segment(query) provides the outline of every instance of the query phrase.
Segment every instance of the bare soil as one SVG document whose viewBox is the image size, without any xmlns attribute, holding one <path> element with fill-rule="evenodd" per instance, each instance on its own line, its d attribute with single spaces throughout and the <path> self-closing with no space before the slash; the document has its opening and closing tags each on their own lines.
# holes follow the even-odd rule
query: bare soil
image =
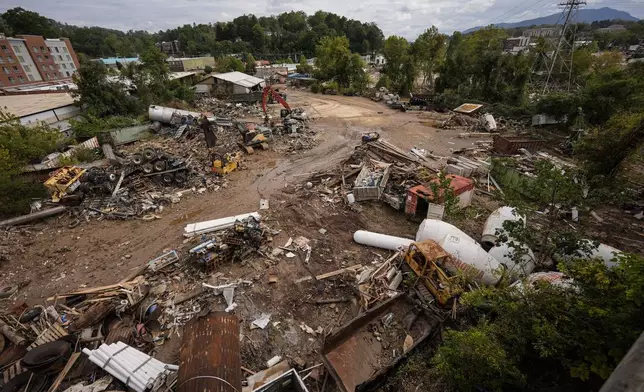
<svg viewBox="0 0 644 392">
<path fill-rule="evenodd" d="M 304 262 L 304 251 L 293 258 L 282 257 L 276 262 L 255 255 L 245 263 L 221 266 L 218 270 L 230 279 L 242 278 L 253 282 L 252 286 L 237 288 L 235 295 L 236 309 L 242 328 L 242 364 L 255 371 L 264 370 L 266 361 L 277 354 L 289 359 L 302 359 L 310 366 L 318 363 L 322 336 L 303 331 L 301 324 L 328 332 L 357 316 L 359 309 L 353 287 L 354 276 L 344 275 L 318 282 L 292 283 L 296 278 L 324 273 L 359 263 L 364 265 L 389 256 L 386 251 L 361 246 L 352 241 L 353 232 L 362 229 L 410 238 L 414 237 L 418 225 L 383 203 L 363 203 L 360 214 L 341 203 L 329 203 L 318 192 L 301 186 L 308 173 L 332 169 L 351 154 L 364 132 L 377 131 L 387 140 L 405 150 L 415 146 L 448 157 L 453 149 L 473 146 L 476 139 L 459 139 L 460 130 L 441 130 L 432 126 L 441 115 L 426 113 L 404 113 L 390 109 L 382 103 L 356 97 L 315 95 L 297 90 L 289 92 L 289 104 L 294 107 L 303 107 L 315 121 L 310 125 L 317 133 L 318 145 L 310 150 L 282 155 L 274 151 L 260 151 L 245 157 L 243 168 L 228 175 L 227 186 L 215 192 L 202 194 L 187 193 L 180 202 L 164 208 L 160 219 L 151 221 L 88 221 L 69 229 L 70 217 L 62 216 L 0 233 L 0 286 L 23 283 L 23 287 L 10 299 L 0 300 L 0 308 L 7 309 L 22 301 L 30 305 L 43 304 L 47 297 L 85 287 L 101 286 L 116 283 L 137 267 L 171 249 L 187 251 L 182 232 L 185 224 L 256 211 L 260 199 L 270 199 L 270 209 L 262 212 L 263 220 L 271 229 L 281 231 L 272 238 L 274 246 L 284 245 L 290 237 L 305 236 L 311 240 L 312 254 L 308 264 Z M 486 218 L 499 204 L 490 198 L 477 196 L 472 209 L 455 223 L 474 238 L 478 238 Z M 172 292 L 186 291 L 208 279 L 179 265 L 166 269 L 162 275 Z M 156 351 L 161 358 L 176 360 L 181 338 L 174 336 Z M 267 329 L 250 329 L 251 322 L 264 313 L 272 314 Z M 347 297 L 349 302 L 316 306 L 315 299 Z M 208 301 L 213 310 L 227 307 L 220 295 Z M 268 283 L 269 272 L 278 276 L 277 283 Z M 402 340 L 395 336 L 395 347 L 402 347 Z"/>
</svg>

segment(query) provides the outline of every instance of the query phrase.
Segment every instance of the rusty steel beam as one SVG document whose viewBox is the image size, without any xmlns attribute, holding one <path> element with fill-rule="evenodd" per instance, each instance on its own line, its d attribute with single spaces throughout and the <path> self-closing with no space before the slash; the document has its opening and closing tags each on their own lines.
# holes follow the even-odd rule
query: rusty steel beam
<svg viewBox="0 0 644 392">
<path fill-rule="evenodd" d="M 241 360 L 239 334 L 239 322 L 236 316 L 223 312 L 214 312 L 206 316 L 191 319 L 185 326 L 181 348 L 177 387 L 177 392 L 241 392 L 242 386 Z"/>
</svg>

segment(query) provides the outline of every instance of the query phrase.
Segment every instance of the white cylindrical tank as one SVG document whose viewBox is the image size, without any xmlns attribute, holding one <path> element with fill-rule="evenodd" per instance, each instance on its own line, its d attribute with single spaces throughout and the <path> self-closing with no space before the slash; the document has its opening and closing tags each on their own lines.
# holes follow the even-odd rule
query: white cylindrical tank
<svg viewBox="0 0 644 392">
<path fill-rule="evenodd" d="M 562 288 L 568 288 L 573 286 L 574 282 L 571 278 L 560 272 L 554 271 L 548 272 L 539 272 L 530 274 L 525 280 L 517 281 L 510 286 L 522 290 L 526 282 L 529 286 L 533 286 L 536 282 L 543 281 Z"/>
<path fill-rule="evenodd" d="M 406 248 L 415 241 L 409 239 L 366 231 L 360 230 L 354 233 L 354 241 L 360 244 L 377 247 L 390 250 L 396 250 L 400 247 Z"/>
<path fill-rule="evenodd" d="M 512 280 L 523 278 L 532 273 L 535 267 L 535 257 L 532 251 L 528 248 L 524 246 L 524 250 L 521 252 L 528 252 L 522 256 L 518 263 L 512 259 L 516 248 L 509 246 L 509 243 L 503 243 L 498 246 L 495 246 L 490 249 L 488 253 L 490 255 L 506 267 L 506 270 Z"/>
<path fill-rule="evenodd" d="M 193 112 L 189 111 L 166 107 L 153 105 L 149 105 L 148 116 L 151 121 L 158 121 L 162 123 L 170 123 L 173 113 L 178 113 L 182 116 L 187 116 L 189 115 L 193 117 L 198 118 L 201 114 L 197 112 Z"/>
<path fill-rule="evenodd" d="M 516 221 L 523 220 L 525 226 L 525 217 L 518 214 L 515 208 L 506 206 L 497 209 L 487 219 L 483 229 L 481 242 L 489 246 L 494 246 L 498 238 L 497 234 L 497 230 L 503 230 L 503 223 L 506 221 Z"/>
<path fill-rule="evenodd" d="M 458 228 L 444 221 L 433 219 L 426 219 L 421 222 L 416 235 L 416 241 L 418 242 L 426 240 L 432 240 L 437 242 L 444 238 L 448 234 L 459 236 L 463 238 L 466 237 L 470 239 L 474 242 L 474 240 Z"/>
<path fill-rule="evenodd" d="M 602 259 L 607 267 L 611 268 L 617 265 L 617 261 L 614 261 L 615 257 L 621 255 L 622 251 L 608 245 L 604 244 L 599 244 L 599 246 L 591 251 L 589 257 L 592 258 L 598 258 Z"/>
<path fill-rule="evenodd" d="M 470 237 L 463 233 L 463 235 L 447 234 L 441 240 L 437 241 L 442 248 L 453 256 L 453 263 L 446 263 L 445 266 L 449 272 L 455 274 L 461 271 L 478 282 L 488 285 L 494 285 L 499 281 L 503 273 L 503 267 L 495 258 L 490 255 L 482 248 Z"/>
<path fill-rule="evenodd" d="M 581 240 L 585 242 L 584 247 L 593 248 L 587 251 L 581 249 L 576 251 L 576 254 L 572 256 L 563 256 L 559 254 L 555 254 L 555 258 L 558 260 L 567 260 L 571 258 L 600 258 L 609 269 L 617 265 L 617 261 L 613 260 L 623 252 L 620 250 L 605 244 L 600 244 L 595 248 L 592 240 L 587 239 L 585 240 Z"/>
</svg>

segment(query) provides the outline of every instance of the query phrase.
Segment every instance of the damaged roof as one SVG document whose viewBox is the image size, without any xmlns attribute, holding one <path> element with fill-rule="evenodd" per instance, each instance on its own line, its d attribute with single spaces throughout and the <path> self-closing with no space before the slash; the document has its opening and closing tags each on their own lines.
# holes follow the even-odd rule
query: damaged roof
<svg viewBox="0 0 644 392">
<path fill-rule="evenodd" d="M 50 94 L 36 94 L 18 95 L 0 96 L 0 108 L 5 111 L 10 113 L 18 117 L 22 117 L 70 105 L 74 104 L 74 99 L 69 93 L 52 93 Z"/>
<path fill-rule="evenodd" d="M 212 75 L 214 78 L 227 81 L 244 87 L 249 88 L 253 87 L 261 83 L 264 83 L 264 80 L 241 72 L 233 71 L 234 72 L 223 73 Z"/>
</svg>

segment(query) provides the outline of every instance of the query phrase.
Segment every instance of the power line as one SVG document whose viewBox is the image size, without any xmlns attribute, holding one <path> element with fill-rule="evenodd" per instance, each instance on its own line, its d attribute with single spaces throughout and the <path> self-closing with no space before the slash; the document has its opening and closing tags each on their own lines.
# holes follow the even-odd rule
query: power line
<svg viewBox="0 0 644 392">
<path fill-rule="evenodd" d="M 568 0 L 558 5 L 564 7 L 562 14 L 563 24 L 551 62 L 549 65 L 546 80 L 544 85 L 543 94 L 546 94 L 549 90 L 549 84 L 558 59 L 560 60 L 561 73 L 566 72 L 568 76 L 567 90 L 570 90 L 572 79 L 572 75 L 575 35 L 575 31 L 569 31 L 572 24 L 572 30 L 576 29 L 576 25 L 572 22 L 576 15 L 581 5 L 586 5 L 586 2 L 582 0 Z"/>
</svg>

